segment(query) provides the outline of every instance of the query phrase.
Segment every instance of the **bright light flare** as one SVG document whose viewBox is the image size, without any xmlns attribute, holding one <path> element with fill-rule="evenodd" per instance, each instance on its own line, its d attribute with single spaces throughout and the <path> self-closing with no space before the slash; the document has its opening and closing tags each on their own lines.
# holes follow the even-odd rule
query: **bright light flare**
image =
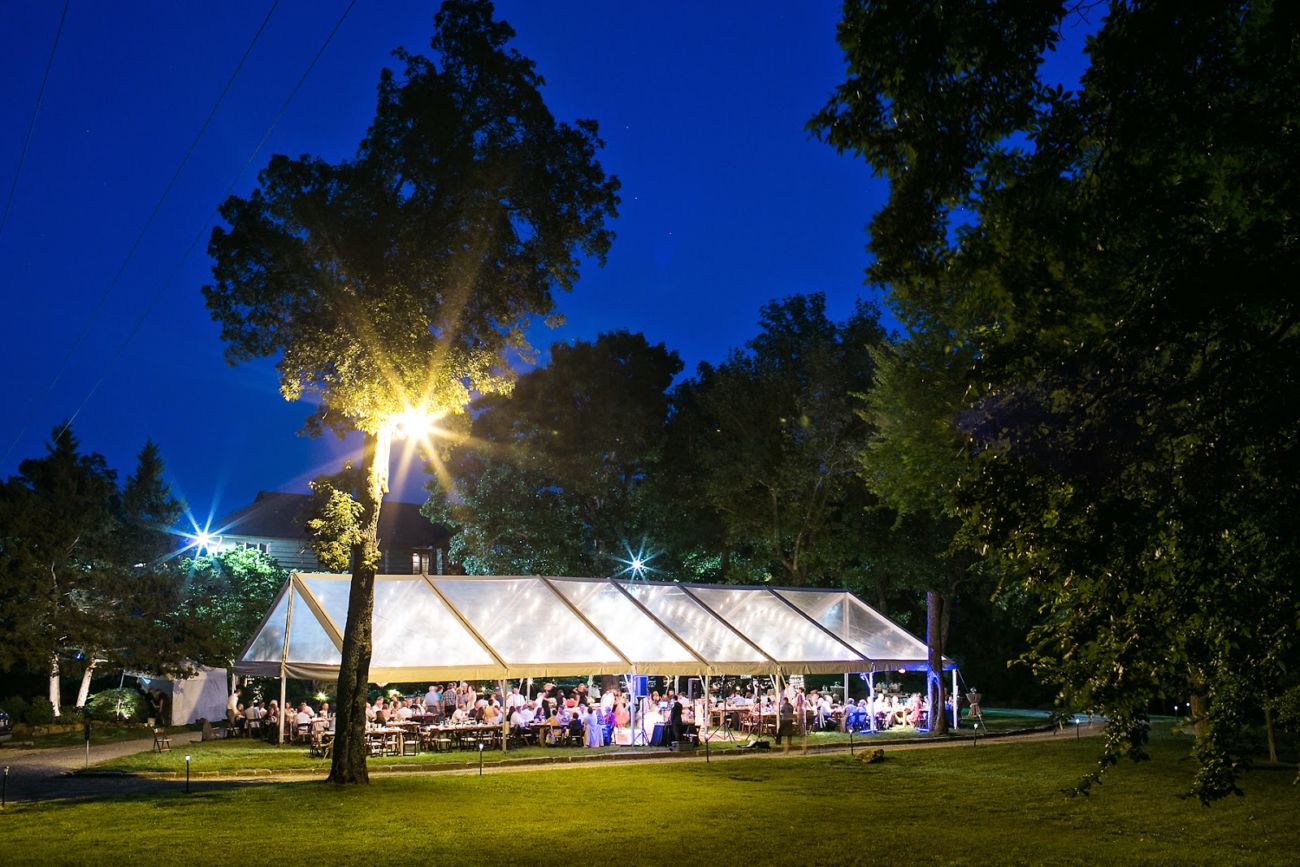
<svg viewBox="0 0 1300 867">
<path fill-rule="evenodd" d="M 436 431 L 435 423 L 446 415 L 446 410 L 440 410 L 432 412 L 426 410 L 422 407 L 408 407 L 402 411 L 388 418 L 388 424 L 394 437 L 398 439 L 423 439 L 432 435 Z"/>
<path fill-rule="evenodd" d="M 639 549 L 635 552 L 627 545 L 627 558 L 613 558 L 624 567 L 613 576 L 617 577 L 629 576 L 631 580 L 645 580 L 647 573 L 654 573 L 659 571 L 650 565 L 651 561 L 657 556 L 658 552 L 646 552 L 646 541 L 642 540 Z"/>
</svg>

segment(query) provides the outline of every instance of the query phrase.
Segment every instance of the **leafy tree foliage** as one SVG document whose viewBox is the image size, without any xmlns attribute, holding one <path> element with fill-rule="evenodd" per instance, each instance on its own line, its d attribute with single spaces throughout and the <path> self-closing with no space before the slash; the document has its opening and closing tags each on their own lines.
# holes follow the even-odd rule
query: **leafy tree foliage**
<svg viewBox="0 0 1300 867">
<path fill-rule="evenodd" d="M 523 375 L 510 396 L 485 397 L 476 404 L 470 439 L 452 448 L 448 469 L 458 484 L 454 495 L 435 484 L 426 512 L 459 529 L 452 539 L 452 557 L 472 573 L 608 575 L 620 569 L 616 561 L 649 530 L 643 486 L 650 468 L 659 455 L 668 408 L 667 390 L 683 365 L 676 354 L 659 345 L 650 345 L 642 335 L 621 331 L 600 335 L 596 341 L 553 345 L 550 364 Z"/>
<path fill-rule="evenodd" d="M 500 394 L 511 386 L 506 350 L 526 350 L 522 330 L 532 316 L 552 313 L 555 289 L 568 290 L 577 278 L 580 254 L 602 260 L 612 238 L 604 223 L 615 213 L 617 181 L 606 176 L 595 157 L 600 144 L 594 122 L 558 123 L 545 105 L 534 64 L 506 45 L 514 34 L 485 1 L 446 0 L 435 17 L 434 59 L 398 51 L 405 71 L 381 73 L 375 118 L 353 158 L 333 163 L 310 157 L 273 157 L 249 197 L 231 197 L 220 208 L 228 227 L 215 230 L 210 243 L 214 282 L 203 290 L 232 362 L 275 356 L 285 399 L 314 395 L 319 405 L 307 429 L 362 430 L 366 435 L 359 541 L 352 552 L 353 576 L 338 690 L 339 720 L 331 777 L 334 782 L 366 782 L 364 724 L 379 508 L 386 486 L 389 422 L 408 409 L 461 413 L 471 393 Z"/>
<path fill-rule="evenodd" d="M 184 598 L 177 615 L 178 623 L 193 637 L 195 662 L 216 667 L 229 667 L 255 632 L 278 591 L 288 579 L 288 575 L 270 555 L 249 548 L 232 548 L 216 554 L 208 554 L 181 561 L 180 568 L 186 579 Z"/>
<path fill-rule="evenodd" d="M 148 442 L 140 453 L 136 470 L 119 490 L 116 474 L 98 453 L 83 454 L 69 426 L 55 429 L 45 457 L 25 460 L 0 489 L 0 625 L 6 640 L 0 643 L 0 668 L 45 669 L 50 675 L 50 701 L 56 715 L 60 704 L 60 673 L 67 660 L 84 660 L 87 683 L 94 666 L 100 662 L 162 669 L 175 666 L 185 655 L 167 621 L 178 600 L 179 587 L 164 558 L 171 545 L 166 531 L 182 511 L 162 478 L 163 466 L 157 447 Z"/>
<path fill-rule="evenodd" d="M 718 580 L 807 584 L 836 584 L 862 572 L 863 500 L 852 501 L 859 453 L 865 442 L 867 427 L 857 412 L 853 394 L 870 388 L 873 364 L 867 349 L 885 339 L 874 308 L 861 303 L 843 324 L 827 318 L 824 295 L 794 296 L 765 306 L 760 313 L 760 334 L 718 366 L 704 365 L 674 392 L 668 447 L 671 460 L 664 482 L 668 498 L 691 510 L 689 519 L 675 521 L 687 530 L 676 545 L 687 549 L 677 556 L 702 560 L 700 551 L 716 556 Z"/>
<path fill-rule="evenodd" d="M 1234 792 L 1246 712 L 1277 693 L 1295 656 L 1297 623 L 1296 430 L 1300 428 L 1300 312 L 1287 286 L 1297 269 L 1296 174 L 1300 9 L 1274 2 L 1113 2 L 1088 48 L 1090 65 L 1077 92 L 1046 84 L 1038 76 L 1044 53 L 1054 47 L 1067 4 L 967 0 L 927 4 L 847 3 L 840 34 L 850 74 L 811 126 L 833 146 L 861 154 L 892 183 L 889 204 L 872 220 L 873 279 L 887 284 L 911 338 L 903 378 L 926 386 L 923 400 L 877 407 L 888 417 L 877 455 L 921 455 L 938 442 L 940 463 L 896 464 L 904 489 L 923 489 L 937 471 L 961 523 L 960 539 L 1013 589 L 1040 601 L 1029 661 L 1060 688 L 1062 703 L 1106 712 L 1111 728 L 1100 769 L 1126 754 L 1141 758 L 1147 705 L 1161 696 L 1192 694 L 1198 724 L 1196 796 L 1208 801 Z"/>
</svg>

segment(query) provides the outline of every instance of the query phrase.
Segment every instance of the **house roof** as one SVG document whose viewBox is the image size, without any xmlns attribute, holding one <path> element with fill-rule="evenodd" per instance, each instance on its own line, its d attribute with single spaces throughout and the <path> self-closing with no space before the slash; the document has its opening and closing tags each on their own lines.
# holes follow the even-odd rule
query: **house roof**
<svg viewBox="0 0 1300 867">
<path fill-rule="evenodd" d="M 266 538 L 301 540 L 307 537 L 304 525 L 311 498 L 308 494 L 260 491 L 252 504 L 223 517 L 216 525 L 220 534 Z M 381 509 L 378 533 L 383 548 L 414 548 L 439 547 L 445 544 L 449 536 L 447 528 L 433 523 L 420 512 L 420 504 L 386 501 Z"/>
</svg>

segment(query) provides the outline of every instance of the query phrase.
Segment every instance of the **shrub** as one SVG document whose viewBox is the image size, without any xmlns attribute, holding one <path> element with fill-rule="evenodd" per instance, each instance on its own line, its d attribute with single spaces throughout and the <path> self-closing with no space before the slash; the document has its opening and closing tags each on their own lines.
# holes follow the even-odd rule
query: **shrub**
<svg viewBox="0 0 1300 867">
<path fill-rule="evenodd" d="M 25 721 L 29 707 L 28 701 L 20 696 L 9 696 L 0 701 L 0 711 L 5 712 L 9 716 L 11 723 L 19 723 Z"/>
<path fill-rule="evenodd" d="M 25 715 L 25 721 L 31 725 L 50 725 L 54 720 L 53 706 L 46 697 L 38 697 L 33 699 Z"/>
<path fill-rule="evenodd" d="M 146 717 L 147 706 L 143 696 L 135 689 L 121 688 L 102 691 L 90 697 L 86 706 L 86 711 L 93 720 L 108 721 L 142 722 Z"/>
</svg>

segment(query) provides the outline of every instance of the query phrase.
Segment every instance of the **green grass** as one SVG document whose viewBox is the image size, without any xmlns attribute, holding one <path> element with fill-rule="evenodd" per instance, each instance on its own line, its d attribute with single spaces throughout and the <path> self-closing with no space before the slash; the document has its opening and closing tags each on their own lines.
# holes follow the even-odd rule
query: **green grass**
<svg viewBox="0 0 1300 867">
<path fill-rule="evenodd" d="M 152 740 L 154 730 L 150 727 L 137 725 L 106 725 L 96 724 L 92 731 L 92 747 L 96 745 L 136 740 Z M 79 727 L 74 731 L 28 736 L 15 736 L 14 741 L 22 743 L 24 747 L 42 749 L 80 746 L 84 745 L 84 733 Z M 168 731 L 173 734 L 191 730 L 186 726 L 168 726 Z"/>
<path fill-rule="evenodd" d="M 306 746 L 290 745 L 280 747 L 249 739 L 205 741 L 167 753 L 144 752 L 107 761 L 93 767 L 93 771 L 109 771 L 139 774 L 167 774 L 180 775 L 184 773 L 184 754 L 192 755 L 192 772 L 200 774 L 236 774 L 263 771 L 281 772 L 329 769 L 329 760 L 309 757 Z M 622 747 L 593 750 L 574 748 L 530 748 L 513 749 L 504 755 L 499 749 L 484 751 L 484 763 L 488 764 L 510 759 L 545 757 L 567 759 L 615 753 L 640 753 L 648 750 Z M 477 761 L 477 753 L 459 751 L 447 753 L 423 753 L 417 756 L 375 758 L 370 761 L 376 768 L 430 764 L 460 764 Z M 1042 719 L 1012 715 L 987 720 L 989 731 L 1005 731 L 1043 723 Z M 808 734 L 808 747 L 849 743 L 849 735 L 836 732 Z M 870 738 L 855 737 L 857 743 L 918 738 L 915 730 L 904 728 Z M 744 741 L 740 740 L 713 742 L 711 750 L 728 750 L 738 748 Z M 650 752 L 663 752 L 658 747 Z"/>
<path fill-rule="evenodd" d="M 883 763 L 868 766 L 842 755 L 828 756 L 550 769 L 454 776 L 382 777 L 367 787 L 335 788 L 320 782 L 282 783 L 143 797 L 11 806 L 0 819 L 0 859 L 9 864 L 50 864 L 173 859 L 181 852 L 291 851 L 295 863 L 330 864 L 368 860 L 378 852 L 453 852 L 462 864 L 498 859 L 507 851 L 512 865 L 554 861 L 554 841 L 570 864 L 618 858 L 640 863 L 669 857 L 674 865 L 875 863 L 884 859 L 922 862 L 1099 863 L 1288 863 L 1300 845 L 1300 790 L 1290 784 L 1295 773 L 1258 770 L 1244 776 L 1245 795 L 1208 807 L 1181 798 L 1193 773 L 1184 739 L 1166 735 L 1154 738 L 1151 763 L 1119 765 L 1090 798 L 1066 798 L 1060 792 L 1093 764 L 1099 743 L 1092 739 L 888 752 Z"/>
</svg>

